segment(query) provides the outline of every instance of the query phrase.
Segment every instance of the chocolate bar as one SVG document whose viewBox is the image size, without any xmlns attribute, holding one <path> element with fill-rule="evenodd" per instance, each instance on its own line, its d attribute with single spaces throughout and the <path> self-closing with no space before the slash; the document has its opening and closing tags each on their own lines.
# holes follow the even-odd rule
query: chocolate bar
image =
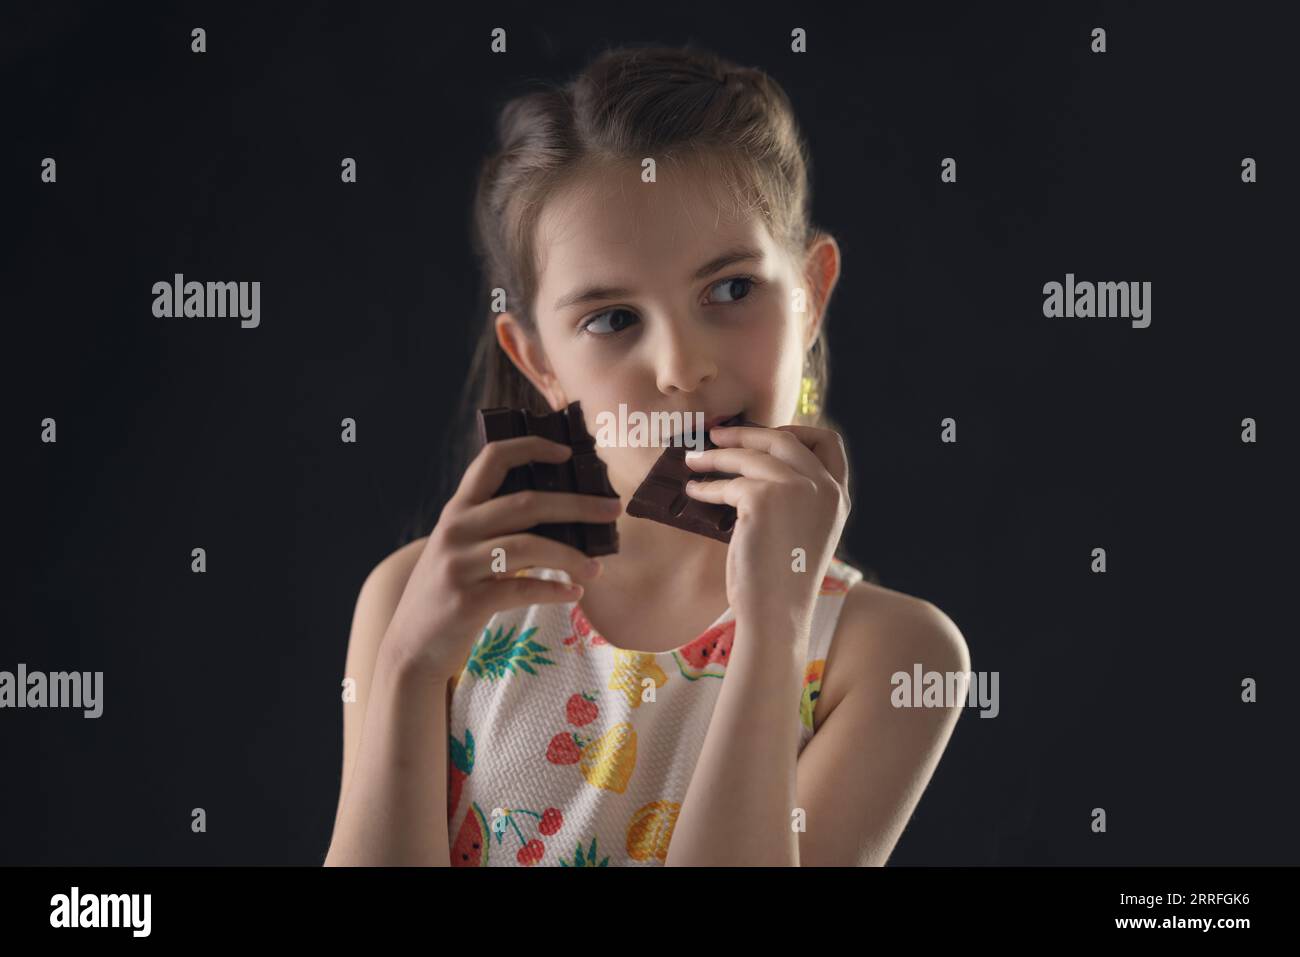
<svg viewBox="0 0 1300 957">
<path fill-rule="evenodd" d="M 628 515 L 648 519 L 729 543 L 737 516 L 736 509 L 730 505 L 705 502 L 690 497 L 683 488 L 687 480 L 707 481 L 735 477 L 734 473 L 702 472 L 690 468 L 685 461 L 686 446 L 676 438 L 659 458 L 644 481 L 636 490 L 626 509 Z M 756 426 L 760 425 L 736 415 L 717 424 L 721 426 Z M 704 439 L 705 451 L 719 447 L 705 432 Z"/>
<path fill-rule="evenodd" d="M 575 401 L 560 411 L 539 415 L 528 410 L 499 407 L 478 410 L 478 433 L 483 443 L 534 434 L 571 447 L 572 455 L 563 462 L 531 462 L 510 469 L 493 498 L 525 490 L 568 492 L 618 498 L 617 493 L 609 481 L 606 466 L 596 453 L 594 439 L 586 427 L 580 403 Z M 572 546 L 592 557 L 617 553 L 619 548 L 616 522 L 539 523 L 526 531 Z"/>
</svg>

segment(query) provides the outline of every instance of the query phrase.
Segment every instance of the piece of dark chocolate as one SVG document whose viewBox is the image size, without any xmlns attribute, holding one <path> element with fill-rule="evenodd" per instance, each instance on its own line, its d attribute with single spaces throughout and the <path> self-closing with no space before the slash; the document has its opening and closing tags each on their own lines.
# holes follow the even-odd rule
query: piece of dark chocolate
<svg viewBox="0 0 1300 957">
<path fill-rule="evenodd" d="M 657 460 L 646 478 L 636 490 L 626 509 L 628 515 L 648 519 L 729 543 L 737 516 L 736 508 L 729 505 L 705 502 L 689 497 L 684 487 L 687 480 L 709 481 L 736 477 L 734 473 L 695 471 L 685 463 L 686 447 L 677 438 Z M 761 426 L 738 415 L 721 422 L 720 426 Z M 719 448 L 705 432 L 704 450 Z"/>
<path fill-rule="evenodd" d="M 572 448 L 572 455 L 563 462 L 531 462 L 510 469 L 493 498 L 529 489 L 618 497 L 608 478 L 606 464 L 597 456 L 595 441 L 586 427 L 580 403 L 575 401 L 562 410 L 539 415 L 528 410 L 499 407 L 478 410 L 478 430 L 483 443 L 535 434 Z M 571 522 L 567 523 L 542 523 L 525 530 L 571 546 L 592 557 L 617 553 L 619 549 L 616 523 Z"/>
</svg>

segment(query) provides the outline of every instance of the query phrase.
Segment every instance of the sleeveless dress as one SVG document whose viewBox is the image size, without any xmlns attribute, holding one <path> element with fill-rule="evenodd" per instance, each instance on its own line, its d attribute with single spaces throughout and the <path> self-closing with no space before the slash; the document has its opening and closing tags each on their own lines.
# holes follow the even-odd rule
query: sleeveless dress
<svg viewBox="0 0 1300 957">
<path fill-rule="evenodd" d="M 649 653 L 617 649 L 594 630 L 577 601 L 529 606 L 495 613 L 454 682 L 449 716 L 448 821 L 451 866 L 663 866 L 674 826 L 702 747 L 725 671 L 736 623 L 730 607 L 698 638 L 670 652 Z M 859 570 L 833 557 L 815 602 L 800 697 L 790 703 L 792 720 L 800 721 L 799 753 L 813 736 L 813 714 L 832 637 L 847 591 L 863 577 Z M 565 571 L 534 568 L 529 575 L 568 582 Z"/>
</svg>

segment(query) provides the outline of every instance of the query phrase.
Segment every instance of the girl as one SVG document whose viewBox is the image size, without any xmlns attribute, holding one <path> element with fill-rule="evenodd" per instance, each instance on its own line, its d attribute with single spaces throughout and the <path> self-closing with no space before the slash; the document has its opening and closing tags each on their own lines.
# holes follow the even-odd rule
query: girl
<svg viewBox="0 0 1300 957">
<path fill-rule="evenodd" d="M 873 584 L 836 553 L 850 507 L 846 445 L 817 405 L 826 384 L 825 314 L 841 266 L 837 242 L 809 224 L 808 158 L 787 97 L 769 76 L 690 49 L 634 48 L 606 52 L 569 86 L 523 96 L 506 104 L 499 121 L 500 148 L 481 168 L 473 220 L 489 297 L 495 297 L 470 376 L 477 404 L 551 412 L 579 400 L 593 435 L 599 411 L 699 412 L 709 425 L 737 414 L 762 425 L 712 430 L 718 448 L 693 457 L 692 469 L 731 475 L 689 488 L 691 497 L 737 508 L 729 544 L 623 513 L 662 448 L 600 447 L 619 500 L 547 491 L 493 497 L 511 466 L 565 460 L 569 449 L 535 436 L 490 443 L 474 453 L 431 531 L 381 561 L 360 589 L 346 664 L 358 694 L 345 708 L 342 788 L 327 865 L 883 865 L 921 796 L 959 716 L 960 699 L 941 708 L 894 707 L 891 675 L 969 671 L 967 648 L 955 625 L 933 604 Z M 526 530 L 540 522 L 617 522 L 620 550 L 600 560 Z"/>
</svg>

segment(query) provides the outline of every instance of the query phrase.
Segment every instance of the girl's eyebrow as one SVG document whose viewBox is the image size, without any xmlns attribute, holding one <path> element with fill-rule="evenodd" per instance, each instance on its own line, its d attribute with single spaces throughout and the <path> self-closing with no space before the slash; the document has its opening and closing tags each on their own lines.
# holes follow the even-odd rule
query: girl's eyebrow
<svg viewBox="0 0 1300 957">
<path fill-rule="evenodd" d="M 698 268 L 691 276 L 692 281 L 702 280 L 723 269 L 738 262 L 753 260 L 761 261 L 763 257 L 762 252 L 750 246 L 738 246 L 727 250 Z M 633 290 L 623 287 L 601 286 L 592 286 L 559 298 L 554 307 L 556 312 L 573 305 L 591 301 L 615 298 L 631 295 Z"/>
</svg>

